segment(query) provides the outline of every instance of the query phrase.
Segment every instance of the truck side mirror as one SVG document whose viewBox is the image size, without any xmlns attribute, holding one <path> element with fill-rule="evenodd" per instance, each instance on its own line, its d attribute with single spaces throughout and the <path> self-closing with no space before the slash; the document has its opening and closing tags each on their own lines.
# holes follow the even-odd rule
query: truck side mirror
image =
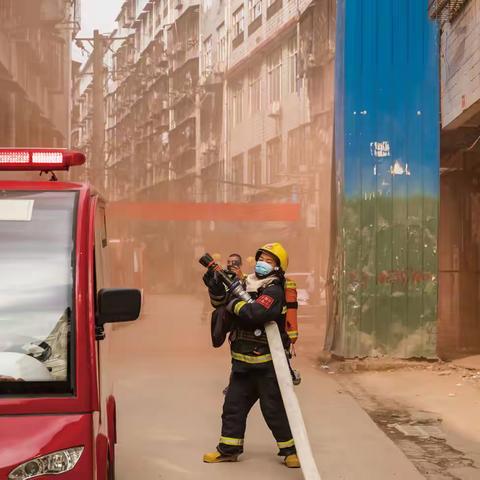
<svg viewBox="0 0 480 480">
<path fill-rule="evenodd" d="M 102 326 L 107 323 L 111 323 L 132 321 L 138 319 L 140 314 L 142 297 L 140 291 L 136 289 L 101 289 L 98 294 L 97 325 Z"/>
</svg>

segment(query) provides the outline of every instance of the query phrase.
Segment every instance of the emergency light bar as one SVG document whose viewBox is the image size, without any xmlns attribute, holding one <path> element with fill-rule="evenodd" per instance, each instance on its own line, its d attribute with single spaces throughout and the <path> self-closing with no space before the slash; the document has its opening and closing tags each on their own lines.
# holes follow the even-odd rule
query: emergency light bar
<svg viewBox="0 0 480 480">
<path fill-rule="evenodd" d="M 67 170 L 72 166 L 77 166 L 85 163 L 85 158 L 84 154 L 80 152 L 62 149 L 36 149 L 30 148 L 28 149 L 0 149 L 0 171 L 44 171 Z"/>
</svg>

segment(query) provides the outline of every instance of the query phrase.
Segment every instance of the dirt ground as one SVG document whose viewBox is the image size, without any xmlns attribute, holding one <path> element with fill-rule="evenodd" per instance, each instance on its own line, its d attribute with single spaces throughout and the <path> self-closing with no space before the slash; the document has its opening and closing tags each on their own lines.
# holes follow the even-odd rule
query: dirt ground
<svg viewBox="0 0 480 480">
<path fill-rule="evenodd" d="M 440 362 L 432 363 L 374 360 L 320 364 L 323 370 L 330 372 L 343 388 L 355 398 L 377 424 L 402 450 L 427 480 L 472 480 L 480 478 L 480 369 L 462 367 L 457 364 Z M 477 364 L 470 361 L 469 366 L 473 368 Z"/>
</svg>

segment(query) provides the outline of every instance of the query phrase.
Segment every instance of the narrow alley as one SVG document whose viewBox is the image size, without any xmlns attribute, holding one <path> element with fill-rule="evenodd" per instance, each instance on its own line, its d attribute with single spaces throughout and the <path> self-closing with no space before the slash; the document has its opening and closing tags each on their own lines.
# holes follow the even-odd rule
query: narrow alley
<svg viewBox="0 0 480 480">
<path fill-rule="evenodd" d="M 178 295 L 158 295 L 145 298 L 144 317 L 134 324 L 116 327 L 112 359 L 116 382 L 115 391 L 120 422 L 116 467 L 118 480 L 143 479 L 147 480 L 206 479 L 302 479 L 302 471 L 286 469 L 276 455 L 276 445 L 261 416 L 256 405 L 249 418 L 245 452 L 238 464 L 207 465 L 202 463 L 202 454 L 215 448 L 219 435 L 223 390 L 228 379 L 229 355 L 227 346 L 215 351 L 210 345 L 209 320 L 202 316 L 203 298 Z M 303 342 L 300 336 L 296 365 L 301 371 L 303 380 L 297 391 L 301 403 L 312 445 L 323 480 L 384 480 L 391 479 L 414 480 L 423 478 L 403 454 L 348 394 L 344 394 L 336 380 L 316 366 L 314 345 L 318 344 L 322 333 L 320 322 L 304 318 L 302 322 Z"/>
</svg>

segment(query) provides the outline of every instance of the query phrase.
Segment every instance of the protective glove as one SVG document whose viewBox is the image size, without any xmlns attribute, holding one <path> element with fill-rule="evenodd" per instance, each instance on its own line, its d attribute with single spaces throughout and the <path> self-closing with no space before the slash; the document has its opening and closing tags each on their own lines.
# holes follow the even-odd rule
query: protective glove
<svg viewBox="0 0 480 480">
<path fill-rule="evenodd" d="M 222 282 L 214 272 L 207 270 L 203 277 L 203 281 L 213 295 L 218 296 L 225 294 L 225 288 Z"/>
<path fill-rule="evenodd" d="M 212 270 L 207 270 L 205 274 L 203 276 L 203 280 L 204 284 L 208 287 L 213 283 L 215 279 L 214 272 L 210 271 Z"/>
</svg>

